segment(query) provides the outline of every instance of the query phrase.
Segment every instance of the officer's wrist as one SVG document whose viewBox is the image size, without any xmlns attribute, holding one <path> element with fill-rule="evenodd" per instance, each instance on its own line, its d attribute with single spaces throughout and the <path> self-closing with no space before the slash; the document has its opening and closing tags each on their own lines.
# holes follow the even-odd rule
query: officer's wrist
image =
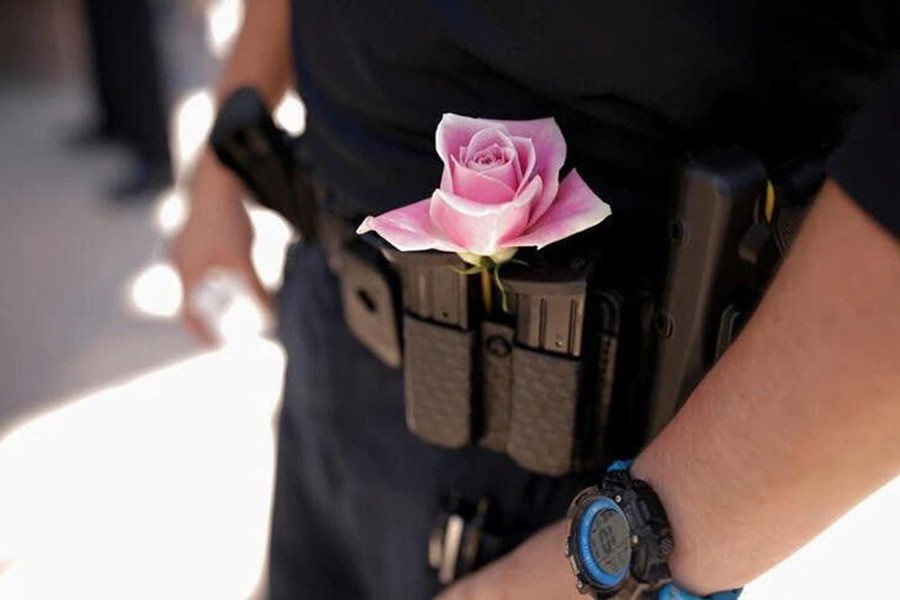
<svg viewBox="0 0 900 600">
<path fill-rule="evenodd" d="M 240 183 L 231 172 L 221 165 L 211 149 L 206 149 L 200 157 L 195 166 L 186 177 L 182 184 L 188 191 L 192 210 L 198 209 L 202 211 L 206 207 L 212 205 L 221 208 L 223 204 L 237 204 L 241 203 L 242 187 Z"/>
<path fill-rule="evenodd" d="M 728 558 L 715 551 L 714 532 L 719 531 L 728 524 L 716 522 L 723 515 L 711 514 L 702 501 L 703 495 L 695 494 L 698 486 L 703 486 L 702 475 L 692 479 L 684 474 L 697 471 L 679 469 L 674 462 L 667 464 L 665 457 L 659 456 L 651 448 L 636 459 L 630 470 L 633 477 L 648 482 L 660 498 L 668 517 L 675 548 L 667 560 L 674 583 L 680 588 L 701 597 L 725 590 L 741 588 L 746 582 L 734 578 L 734 571 L 727 566 Z"/>
</svg>

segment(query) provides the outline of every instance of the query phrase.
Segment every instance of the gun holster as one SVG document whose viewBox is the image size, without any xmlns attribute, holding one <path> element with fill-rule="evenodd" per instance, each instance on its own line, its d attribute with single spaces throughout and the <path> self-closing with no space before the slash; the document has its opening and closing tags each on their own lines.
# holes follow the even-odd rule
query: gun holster
<svg viewBox="0 0 900 600">
<path fill-rule="evenodd" d="M 824 180 L 824 165 L 827 148 L 823 146 L 784 164 L 767 169 L 759 160 L 740 148 L 723 148 L 695 158 L 686 168 L 676 210 L 670 222 L 669 259 L 663 298 L 657 317 L 658 350 L 644 436 L 648 441 L 670 420 L 703 377 L 735 339 L 759 302 L 767 284 L 798 232 L 810 200 Z"/>
<path fill-rule="evenodd" d="M 261 96 L 254 88 L 240 88 L 225 100 L 218 114 L 209 140 L 221 163 L 233 171 L 261 204 L 279 214 L 294 226 L 306 243 L 321 243 L 326 252 L 331 270 L 339 277 L 345 321 L 356 337 L 384 362 L 393 367 L 401 366 L 401 351 L 397 315 L 398 303 L 397 278 L 377 249 L 359 240 L 351 222 L 330 215 L 320 208 L 330 192 L 325 185 L 315 178 L 302 156 L 300 138 L 293 138 L 275 125 Z"/>
</svg>

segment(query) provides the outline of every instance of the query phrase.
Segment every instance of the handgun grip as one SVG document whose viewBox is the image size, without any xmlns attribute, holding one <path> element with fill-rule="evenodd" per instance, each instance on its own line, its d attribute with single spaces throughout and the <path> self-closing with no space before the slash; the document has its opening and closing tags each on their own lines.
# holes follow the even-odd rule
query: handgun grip
<svg viewBox="0 0 900 600">
<path fill-rule="evenodd" d="M 757 201 L 765 191 L 766 173 L 762 164 L 743 150 L 729 147 L 690 163 L 685 172 L 675 220 L 671 224 L 672 247 L 662 309 L 658 316 L 659 339 L 656 370 L 648 417 L 648 439 L 652 438 L 674 415 L 680 405 L 698 383 L 713 360 L 718 315 L 722 314 L 731 293 L 746 282 L 748 265 L 741 261 L 738 246 L 746 229 L 753 223 Z"/>
<path fill-rule="evenodd" d="M 308 242 L 316 239 L 316 204 L 309 173 L 296 162 L 294 155 L 294 140 L 274 123 L 269 110 L 258 91 L 250 86 L 234 91 L 221 106 L 210 136 L 210 142 L 220 162 L 235 173 L 260 204 L 280 214 L 294 226 Z"/>
</svg>

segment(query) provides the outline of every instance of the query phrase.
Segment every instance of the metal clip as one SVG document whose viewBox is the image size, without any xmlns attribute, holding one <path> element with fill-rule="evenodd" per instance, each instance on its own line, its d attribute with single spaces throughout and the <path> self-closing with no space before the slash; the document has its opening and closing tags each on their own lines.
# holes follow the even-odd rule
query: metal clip
<svg viewBox="0 0 900 600">
<path fill-rule="evenodd" d="M 437 571 L 437 577 L 440 584 L 445 586 L 476 569 L 479 558 L 482 534 L 489 507 L 487 498 L 480 498 L 477 503 L 474 513 L 469 512 L 468 517 L 462 513 L 467 512 L 464 506 L 459 506 L 457 511 L 442 515 L 429 540 L 428 555 L 429 566 Z"/>
</svg>

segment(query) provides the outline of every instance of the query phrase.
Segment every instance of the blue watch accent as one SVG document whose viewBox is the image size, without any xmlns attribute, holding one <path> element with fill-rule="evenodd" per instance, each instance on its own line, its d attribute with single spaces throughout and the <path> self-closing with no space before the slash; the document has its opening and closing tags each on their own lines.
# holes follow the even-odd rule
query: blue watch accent
<svg viewBox="0 0 900 600">
<path fill-rule="evenodd" d="M 605 510 L 612 510 L 625 517 L 624 512 L 615 502 L 608 498 L 601 497 L 592 501 L 583 514 L 578 527 L 578 536 L 577 540 L 581 561 L 590 577 L 601 585 L 610 588 L 617 586 L 627 577 L 629 570 L 628 564 L 616 573 L 609 573 L 602 569 L 594 556 L 591 548 L 590 535 L 592 523 L 599 513 Z"/>
<path fill-rule="evenodd" d="M 742 594 L 742 589 L 719 592 L 706 596 L 700 597 L 685 591 L 679 588 L 673 583 L 669 583 L 660 589 L 657 596 L 657 600 L 736 600 Z"/>
<path fill-rule="evenodd" d="M 610 464 L 607 469 L 607 472 L 628 471 L 631 467 L 635 460 L 617 460 Z"/>
</svg>

